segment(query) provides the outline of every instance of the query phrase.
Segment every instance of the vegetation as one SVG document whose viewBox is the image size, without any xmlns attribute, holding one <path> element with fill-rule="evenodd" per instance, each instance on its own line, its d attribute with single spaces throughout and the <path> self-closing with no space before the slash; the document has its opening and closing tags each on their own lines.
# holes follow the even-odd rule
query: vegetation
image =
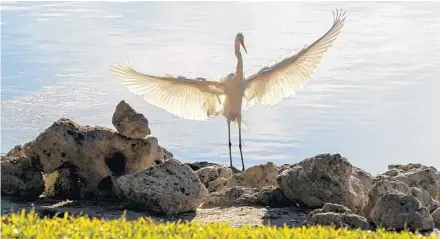
<svg viewBox="0 0 440 239">
<path fill-rule="evenodd" d="M 1 229 L 1 238 L 5 239 L 10 238 L 63 238 L 67 239 L 98 238 L 146 238 L 150 239 L 157 238 L 177 238 L 181 239 L 192 238 L 208 239 L 213 238 L 275 238 L 322 239 L 333 238 L 344 239 L 366 238 L 373 239 L 378 238 L 382 239 L 401 238 L 424 238 L 418 234 L 406 232 L 399 233 L 380 230 L 373 232 L 359 230 L 339 229 L 319 226 L 310 228 L 302 227 L 295 228 L 262 226 L 246 226 L 239 228 L 233 228 L 224 223 L 175 222 L 160 223 L 156 223 L 151 220 L 142 218 L 132 221 L 126 221 L 124 214 L 120 219 L 116 220 L 92 219 L 88 217 L 75 217 L 65 214 L 58 217 L 40 219 L 34 210 L 26 213 L 23 209 L 20 213 L 11 214 L 2 216 Z M 427 236 L 426 238 L 437 238 Z"/>
</svg>

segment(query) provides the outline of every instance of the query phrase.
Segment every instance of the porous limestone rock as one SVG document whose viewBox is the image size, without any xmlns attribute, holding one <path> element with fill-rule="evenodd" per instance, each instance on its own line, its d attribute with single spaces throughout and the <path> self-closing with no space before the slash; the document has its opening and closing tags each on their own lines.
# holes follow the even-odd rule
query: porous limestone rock
<svg viewBox="0 0 440 239">
<path fill-rule="evenodd" d="M 248 168 L 244 171 L 240 173 L 233 174 L 231 178 L 227 181 L 226 187 L 240 186 L 252 188 L 260 188 L 268 186 L 278 186 L 276 179 L 278 175 L 279 169 L 273 162 L 267 162 L 269 163 L 253 166 Z"/>
<path fill-rule="evenodd" d="M 129 138 L 136 139 L 141 139 L 151 134 L 149 127 L 147 118 L 142 114 L 135 111 L 129 104 L 122 100 L 116 107 L 115 111 L 112 118 L 112 123 L 116 129 L 120 134 Z"/>
<path fill-rule="evenodd" d="M 320 154 L 314 157 L 306 159 L 298 163 L 289 166 L 284 165 L 277 179 L 279 186 L 289 200 L 301 202 L 311 208 L 320 208 L 327 202 L 339 204 L 346 206 L 355 212 L 359 211 L 367 200 L 367 193 L 372 181 L 372 177 L 366 172 L 358 168 L 353 167 L 347 160 L 339 154 Z"/>
<path fill-rule="evenodd" d="M 44 185 L 44 181 L 41 172 L 37 168 L 33 167 L 29 159 L 23 157 L 5 156 L 1 156 L 1 191 L 2 195 L 16 196 L 26 200 L 30 200 L 38 198 L 41 195 L 45 188 Z"/>
<path fill-rule="evenodd" d="M 429 192 L 431 196 L 435 199 L 440 200 L 440 174 L 435 167 L 427 166 L 419 164 L 408 164 L 404 165 L 399 164 L 395 165 L 388 165 L 388 171 L 380 175 L 376 176 L 376 180 L 389 179 L 394 179 L 403 182 L 409 186 L 424 189 Z"/>
<path fill-rule="evenodd" d="M 6 155 L 7 156 L 24 157 L 25 157 L 24 153 L 23 152 L 22 147 L 21 145 L 17 145 L 9 151 Z"/>
<path fill-rule="evenodd" d="M 225 166 L 214 165 L 210 166 L 204 167 L 196 171 L 196 173 L 209 192 L 211 192 L 223 186 L 222 179 L 226 180 L 227 182 L 227 179 L 231 178 L 232 174 L 233 174 L 231 168 Z M 211 182 L 215 181 L 215 183 Z"/>
<path fill-rule="evenodd" d="M 219 207 L 242 206 L 258 206 L 281 207 L 288 206 L 294 204 L 289 200 L 287 199 L 279 188 L 273 186 L 269 186 L 260 188 L 252 188 L 240 186 L 233 186 L 219 191 L 210 193 L 209 198 L 203 203 L 203 207 Z"/>
<path fill-rule="evenodd" d="M 434 221 L 427 208 L 423 206 L 418 199 L 411 195 L 406 195 L 402 193 L 388 193 L 379 199 L 371 211 L 371 219 L 375 224 L 376 226 L 385 228 L 391 230 L 399 230 L 408 229 L 412 231 L 431 231 L 434 227 Z"/>
<path fill-rule="evenodd" d="M 438 208 L 430 215 L 433 217 L 434 223 L 437 228 L 440 228 L 440 208 Z"/>
<path fill-rule="evenodd" d="M 202 161 L 200 162 L 188 163 L 184 163 L 187 165 L 194 171 L 196 171 L 202 168 L 210 166 L 221 166 L 220 164 L 212 163 L 206 161 Z"/>
<path fill-rule="evenodd" d="M 81 177 L 76 166 L 69 164 L 64 164 L 62 169 L 61 168 L 56 171 L 49 174 L 42 174 L 45 182 L 45 190 L 43 194 L 47 197 L 50 197 L 56 199 L 63 199 L 76 200 L 84 198 L 84 190 L 86 186 L 86 182 L 84 178 Z M 107 189 L 107 197 L 112 196 L 112 185 L 111 183 Z M 105 181 L 98 186 L 98 190 L 104 191 Z"/>
<path fill-rule="evenodd" d="M 143 139 L 131 139 L 123 136 L 111 129 L 97 126 L 95 127 L 83 126 L 69 119 L 61 118 L 44 131 L 34 140 L 23 145 L 22 150 L 24 155 L 31 160 L 32 165 L 46 174 L 50 174 L 64 168 L 73 168 L 77 171 L 77 175 L 82 181 L 80 189 L 82 190 L 79 195 L 83 195 L 86 198 L 92 197 L 107 198 L 111 192 L 113 181 L 112 177 L 117 177 L 159 164 L 164 161 L 164 156 L 159 149 L 157 140 L 154 136 Z M 65 182 L 71 181 L 71 179 L 65 179 L 56 177 Z M 72 175 L 70 174 L 62 173 L 61 175 Z M 77 187 L 73 185 L 70 187 Z"/>
<path fill-rule="evenodd" d="M 142 209 L 158 213 L 169 215 L 177 214 L 196 210 L 208 196 L 208 191 L 202 183 L 196 173 L 188 166 L 174 159 L 170 159 L 160 165 L 141 170 L 136 173 L 122 176 L 117 179 L 115 185 L 115 193 L 129 208 Z"/>
<path fill-rule="evenodd" d="M 366 229 L 370 229 L 370 225 L 366 218 L 355 214 L 348 208 L 342 205 L 329 203 L 326 203 L 322 208 L 313 210 L 307 215 L 306 220 L 303 224 L 310 225 L 317 225 L 342 227 L 346 227 L 354 229 L 357 228 Z"/>
<path fill-rule="evenodd" d="M 401 193 L 405 195 L 411 195 L 418 199 L 422 205 L 426 207 L 430 210 L 437 206 L 437 201 L 434 201 L 427 191 L 423 189 L 418 188 L 410 187 L 406 184 L 400 181 L 390 179 L 392 180 L 385 180 L 377 181 L 372 187 L 368 193 L 368 201 L 362 209 L 362 214 L 369 219 L 371 219 L 371 212 L 378 200 L 385 195 L 391 193 Z"/>
</svg>

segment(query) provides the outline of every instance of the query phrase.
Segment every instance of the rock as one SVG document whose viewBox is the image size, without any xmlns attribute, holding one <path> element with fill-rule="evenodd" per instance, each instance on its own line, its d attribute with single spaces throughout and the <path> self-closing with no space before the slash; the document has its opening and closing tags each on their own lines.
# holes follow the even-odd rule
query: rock
<svg viewBox="0 0 440 239">
<path fill-rule="evenodd" d="M 429 193 L 429 192 L 423 189 L 414 187 L 410 187 L 411 195 L 415 197 L 420 201 L 422 205 L 428 208 L 428 210 L 433 211 L 437 208 L 439 207 L 439 203 L 437 200 L 433 200 L 433 199 Z"/>
<path fill-rule="evenodd" d="M 276 180 L 279 171 L 278 167 L 271 162 L 265 163 L 267 164 L 253 166 L 240 173 L 234 174 L 228 181 L 226 187 L 241 186 L 253 188 L 260 188 L 268 186 L 279 186 Z"/>
<path fill-rule="evenodd" d="M 367 219 L 361 216 L 354 214 L 350 209 L 345 206 L 337 204 L 329 203 L 325 203 L 323 208 L 313 210 L 307 215 L 306 220 L 304 224 L 312 226 L 315 225 L 329 226 L 333 225 L 337 227 L 346 227 L 354 229 L 356 228 L 367 229 L 371 229 Z"/>
<path fill-rule="evenodd" d="M 142 139 L 130 139 L 123 136 L 111 129 L 103 127 L 98 127 L 82 126 L 75 122 L 69 119 L 61 118 L 44 131 L 34 140 L 28 143 L 23 146 L 23 152 L 27 158 L 31 159 L 31 163 L 46 174 L 50 174 L 62 168 L 77 168 L 78 176 L 85 185 L 80 194 L 87 198 L 107 198 L 109 194 L 108 188 L 112 187 L 112 177 L 116 177 L 150 167 L 163 162 L 165 157 L 159 151 L 157 139 L 153 137 Z M 67 179 L 63 181 L 68 181 L 71 179 Z"/>
<path fill-rule="evenodd" d="M 172 153 L 163 147 L 159 146 L 160 149 L 162 154 L 164 155 L 164 160 L 172 159 L 175 156 Z"/>
<path fill-rule="evenodd" d="M 202 168 L 210 166 L 221 166 L 221 165 L 214 163 L 210 163 L 206 161 L 201 161 L 203 162 L 188 163 L 184 163 L 187 165 L 194 171 L 196 171 Z"/>
<path fill-rule="evenodd" d="M 439 173 L 435 167 L 431 167 L 419 164 L 409 164 L 405 165 L 388 165 L 388 171 L 381 175 L 378 175 L 378 180 L 383 179 L 390 178 L 398 180 L 405 183 L 411 187 L 415 187 L 424 189 L 429 192 L 431 196 L 435 199 L 440 199 L 440 186 Z"/>
<path fill-rule="evenodd" d="M 21 145 L 17 145 L 7 153 L 6 156 L 22 157 L 26 157 L 25 156 L 22 149 Z"/>
<path fill-rule="evenodd" d="M 163 164 L 136 172 L 137 173 L 122 176 L 117 179 L 115 185 L 115 193 L 129 208 L 142 209 L 158 213 L 163 213 L 167 215 L 179 214 L 184 212 L 195 211 L 208 195 L 208 191 L 202 183 L 196 173 L 188 166 L 174 159 L 164 161 Z"/>
<path fill-rule="evenodd" d="M 371 174 L 359 168 L 355 167 L 352 168 L 352 172 L 351 179 L 353 180 L 357 180 L 360 182 L 364 192 L 368 193 L 368 192 L 371 188 L 373 184 L 373 178 Z"/>
<path fill-rule="evenodd" d="M 368 200 L 366 204 L 362 209 L 362 214 L 369 219 L 371 219 L 370 214 L 377 202 L 380 198 L 389 193 L 402 193 L 406 195 L 411 195 L 411 192 L 409 186 L 399 181 L 382 180 L 375 183 L 368 193 Z"/>
<path fill-rule="evenodd" d="M 439 228 L 440 228 L 440 208 L 438 208 L 430 215 L 432 216 L 436 227 Z"/>
<path fill-rule="evenodd" d="M 389 193 L 401 193 L 405 195 L 411 195 L 415 197 L 420 201 L 422 205 L 426 207 L 430 210 L 432 210 L 438 207 L 438 202 L 433 200 L 432 198 L 426 190 L 409 186 L 402 182 L 397 180 L 382 180 L 376 182 L 370 190 L 368 194 L 368 200 L 366 204 L 362 209 L 362 214 L 369 219 L 371 219 L 370 213 L 377 202 L 380 198 Z"/>
<path fill-rule="evenodd" d="M 225 166 L 221 166 L 213 165 L 214 166 L 210 166 L 202 168 L 196 171 L 196 173 L 209 192 L 211 192 L 222 187 L 220 186 L 223 184 L 222 179 L 227 179 L 231 178 L 232 174 L 232 170 L 229 168 Z M 211 184 L 211 188 L 209 184 L 213 181 L 216 181 L 216 183 Z"/>
<path fill-rule="evenodd" d="M 312 225 L 333 226 L 337 228 L 342 227 L 352 228 L 353 229 L 357 228 L 366 229 L 364 230 L 370 229 L 370 226 L 365 218 L 361 216 L 354 214 L 343 214 L 332 212 L 327 212 L 325 213 L 319 213 L 312 216 L 310 220 L 306 221 L 306 224 L 312 226 Z"/>
<path fill-rule="evenodd" d="M 218 191 L 222 189 L 226 188 L 227 182 L 228 184 L 228 179 L 224 178 L 221 177 L 209 182 L 207 188 L 209 192 L 213 192 Z"/>
<path fill-rule="evenodd" d="M 78 172 L 78 168 L 73 165 L 65 164 L 64 163 L 64 167 L 52 173 L 48 174 L 42 174 L 45 182 L 45 190 L 43 194 L 48 197 L 56 199 L 67 199 L 76 200 L 84 198 L 84 190 L 86 186 L 86 180 L 80 176 Z M 108 190 L 108 196 L 112 196 L 112 189 L 111 186 Z M 103 190 L 101 183 L 101 187 L 98 186 L 99 190 Z"/>
<path fill-rule="evenodd" d="M 306 220 L 304 224 L 312 226 L 313 225 L 318 225 L 329 226 L 333 225 L 337 227 L 346 227 L 354 229 L 357 228 L 366 229 L 370 229 L 370 226 L 366 218 L 355 214 L 348 208 L 342 205 L 334 204 L 330 203 L 326 203 L 321 209 L 316 209 L 311 212 L 307 215 Z"/>
<path fill-rule="evenodd" d="M 243 206 L 250 206 L 248 205 L 257 206 L 282 207 L 294 204 L 287 199 L 279 188 L 271 186 L 260 188 L 251 188 L 240 186 L 235 186 L 233 187 L 227 188 L 220 191 L 211 193 L 208 200 L 203 203 L 203 207 L 220 207 Z"/>
<path fill-rule="evenodd" d="M 30 200 L 38 198 L 41 195 L 45 188 L 44 185 L 44 181 L 42 175 L 39 170 L 33 167 L 30 160 L 22 157 L 2 156 L 1 159 L 1 191 L 2 195 L 16 196 L 26 200 Z"/>
<path fill-rule="evenodd" d="M 357 213 L 367 200 L 367 189 L 363 187 L 368 187 L 372 180 L 368 173 L 364 172 L 361 173 L 359 169 L 352 166 L 347 160 L 339 154 L 321 154 L 311 158 L 306 159 L 289 167 L 285 166 L 277 178 L 277 182 L 287 198 L 293 201 L 299 201 L 311 208 L 320 208 L 327 202 L 339 204 L 346 206 Z"/>
<path fill-rule="evenodd" d="M 112 123 L 119 133 L 124 136 L 129 138 L 136 139 L 141 139 L 151 134 L 151 132 L 148 125 L 148 121 L 144 115 L 135 111 L 130 105 L 123 100 L 117 105 L 114 113 L 112 119 Z"/>
<path fill-rule="evenodd" d="M 412 231 L 420 231 L 420 232 L 433 230 L 434 226 L 434 221 L 427 208 L 421 205 L 420 201 L 411 195 L 406 195 L 402 193 L 389 193 L 379 199 L 371 212 L 371 217 L 376 226 L 391 230 L 401 230 L 408 229 Z"/>
</svg>

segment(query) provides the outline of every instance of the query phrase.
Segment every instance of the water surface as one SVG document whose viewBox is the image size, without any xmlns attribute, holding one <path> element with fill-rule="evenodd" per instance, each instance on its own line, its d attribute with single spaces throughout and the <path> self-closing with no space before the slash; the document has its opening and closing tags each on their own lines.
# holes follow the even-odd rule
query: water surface
<svg viewBox="0 0 440 239">
<path fill-rule="evenodd" d="M 244 119 L 247 129 L 243 133 L 245 162 L 247 166 L 272 161 L 279 164 L 296 162 L 319 153 L 340 153 L 352 163 L 373 173 L 383 172 L 389 164 L 415 162 L 440 167 L 440 93 L 440 11 L 440 3 L 398 2 L 379 3 L 359 2 L 282 2 L 277 3 L 213 2 L 131 2 L 127 3 L 83 2 L 57 3 L 18 2 L 2 3 L 1 36 L 1 151 L 6 152 L 15 145 L 31 140 L 60 117 L 67 117 L 86 125 L 100 125 L 112 127 L 111 119 L 116 103 L 125 100 L 148 117 L 152 131 L 162 144 L 179 158 L 189 162 L 205 160 L 228 164 L 227 129 L 225 120 L 219 117 L 200 122 L 181 119 L 149 104 L 120 85 L 108 70 L 108 65 L 122 58 L 129 59 L 133 66 L 142 72 L 158 75 L 165 73 L 216 79 L 234 71 L 236 62 L 233 50 L 233 43 L 236 32 L 243 32 L 248 52 L 244 57 L 244 65 L 247 76 L 299 50 L 325 33 L 332 24 L 332 9 L 341 8 L 347 11 L 347 18 L 343 33 L 323 58 L 322 63 L 305 89 L 295 96 L 272 107 L 259 105 L 246 112 Z M 235 165 L 240 166 L 237 126 L 232 128 L 233 153 Z"/>
</svg>

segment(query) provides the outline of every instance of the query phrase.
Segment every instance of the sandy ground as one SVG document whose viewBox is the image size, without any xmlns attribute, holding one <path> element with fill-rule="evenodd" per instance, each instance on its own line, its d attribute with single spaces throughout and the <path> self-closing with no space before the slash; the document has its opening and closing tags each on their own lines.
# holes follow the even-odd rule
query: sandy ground
<svg viewBox="0 0 440 239">
<path fill-rule="evenodd" d="M 285 224 L 289 226 L 298 226 L 304 219 L 308 211 L 295 207 L 279 208 L 275 208 L 248 206 L 232 207 L 221 208 L 217 207 L 211 208 L 200 208 L 195 212 L 190 212 L 172 216 L 159 215 L 144 211 L 126 210 L 126 219 L 133 220 L 142 217 L 149 217 L 158 222 L 181 220 L 188 221 L 213 222 L 225 222 L 234 227 L 245 225 L 269 225 L 282 226 Z M 13 198 L 6 197 L 2 197 L 1 202 L 1 214 L 7 214 L 12 211 L 18 211 L 24 208 L 29 210 L 34 207 L 41 216 L 46 216 L 53 217 L 57 213 L 62 213 L 67 212 L 74 215 L 82 215 L 86 214 L 90 217 L 94 217 L 108 219 L 114 219 L 118 218 L 122 215 L 124 208 L 116 203 L 85 201 L 59 201 L 48 199 L 43 199 L 33 202 L 21 202 Z"/>
</svg>

